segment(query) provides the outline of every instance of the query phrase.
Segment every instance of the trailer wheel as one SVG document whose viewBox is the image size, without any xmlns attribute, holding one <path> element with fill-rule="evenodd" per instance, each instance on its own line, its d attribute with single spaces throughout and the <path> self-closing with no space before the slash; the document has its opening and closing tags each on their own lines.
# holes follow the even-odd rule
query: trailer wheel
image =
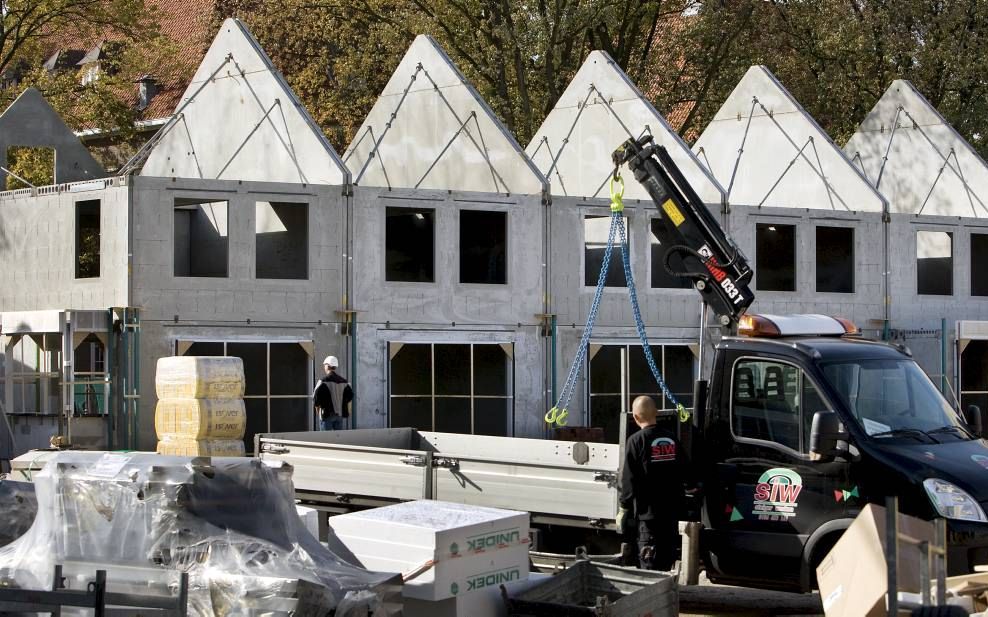
<svg viewBox="0 0 988 617">
<path fill-rule="evenodd" d="M 946 605 L 944 606 L 925 606 L 914 609 L 911 613 L 911 617 L 968 617 L 968 613 L 963 607 L 952 605 Z"/>
</svg>

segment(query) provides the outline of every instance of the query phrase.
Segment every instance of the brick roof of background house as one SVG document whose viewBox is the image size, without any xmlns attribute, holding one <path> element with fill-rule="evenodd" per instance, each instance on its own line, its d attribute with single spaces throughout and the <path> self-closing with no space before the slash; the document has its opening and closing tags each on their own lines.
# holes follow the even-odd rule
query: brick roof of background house
<svg viewBox="0 0 988 617">
<path fill-rule="evenodd" d="M 149 5 L 157 8 L 157 16 L 161 33 L 178 44 L 175 75 L 165 78 L 155 75 L 157 91 L 147 108 L 139 114 L 139 120 L 150 121 L 170 117 L 174 111 L 201 61 L 213 37 L 215 28 L 214 11 L 216 0 L 148 0 Z M 114 39 L 112 34 L 101 34 L 93 36 L 90 40 L 79 40 L 75 35 L 67 33 L 60 39 L 56 37 L 47 45 L 44 56 L 47 61 L 56 61 L 65 68 L 74 69 L 81 59 L 91 55 L 106 41 Z M 120 95 L 128 98 L 135 107 L 138 101 L 138 84 L 134 83 L 133 89 Z M 73 127 L 77 130 L 105 128 L 101 127 Z"/>
</svg>

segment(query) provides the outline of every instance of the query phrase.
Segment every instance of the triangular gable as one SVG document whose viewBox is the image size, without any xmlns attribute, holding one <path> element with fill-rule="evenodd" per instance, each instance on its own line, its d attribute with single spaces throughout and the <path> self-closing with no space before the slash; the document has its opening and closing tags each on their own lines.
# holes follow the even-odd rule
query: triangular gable
<svg viewBox="0 0 988 617">
<path fill-rule="evenodd" d="M 526 152 L 550 183 L 552 194 L 557 196 L 608 197 L 608 181 L 613 171 L 611 153 L 631 136 L 636 138 L 648 133 L 653 135 L 655 142 L 664 146 L 702 200 L 707 203 L 722 203 L 725 191 L 696 158 L 688 147 L 609 55 L 602 51 L 593 51 L 576 74 L 527 147 Z M 632 180 L 626 183 L 625 198 L 650 199 L 641 183 Z"/>
<path fill-rule="evenodd" d="M 347 183 L 346 169 L 316 124 L 244 24 L 235 18 L 225 20 L 183 96 L 174 116 L 150 142 L 151 150 L 140 174 L 147 176 L 179 177 L 339 185 Z"/>
<path fill-rule="evenodd" d="M 815 121 L 764 66 L 751 66 L 692 148 L 699 159 L 728 192 L 728 202 L 733 205 L 803 208 L 843 211 L 881 212 L 884 208 L 884 200 Z"/>
<path fill-rule="evenodd" d="M 351 171 L 354 184 L 368 186 L 395 188 L 414 188 L 524 194 L 541 194 L 547 185 L 544 179 L 497 117 L 433 39 L 426 35 L 419 35 L 413 42 L 344 154 L 344 160 Z"/>
<path fill-rule="evenodd" d="M 845 153 L 889 201 L 890 212 L 897 213 L 988 218 L 988 165 L 909 81 L 895 80 L 883 95 L 845 146 Z"/>
<path fill-rule="evenodd" d="M 7 169 L 7 150 L 12 147 L 52 148 L 55 152 L 54 180 L 55 184 L 105 177 L 106 172 L 36 88 L 27 88 L 0 116 L 0 165 Z M 1 174 L 0 186 L 6 186 L 6 174 Z"/>
</svg>

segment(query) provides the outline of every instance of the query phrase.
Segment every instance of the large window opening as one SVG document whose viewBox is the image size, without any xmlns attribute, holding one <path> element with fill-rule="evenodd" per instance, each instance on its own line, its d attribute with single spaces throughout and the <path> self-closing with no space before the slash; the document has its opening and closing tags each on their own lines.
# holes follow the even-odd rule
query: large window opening
<svg viewBox="0 0 988 617">
<path fill-rule="evenodd" d="M 971 233 L 971 259 L 970 263 L 971 281 L 971 294 L 974 296 L 988 296 L 988 234 L 979 234 Z"/>
<path fill-rule="evenodd" d="M 631 410 L 631 404 L 636 397 L 643 395 L 652 397 L 659 410 L 674 411 L 672 404 L 662 396 L 640 345 L 601 345 L 591 344 L 589 350 L 589 426 L 603 428 L 606 441 L 614 443 L 619 440 L 620 417 Z M 692 393 L 695 380 L 696 362 L 690 347 L 685 345 L 652 345 L 651 349 L 656 365 L 673 395 L 687 408 L 692 407 Z"/>
<path fill-rule="evenodd" d="M 174 277 L 228 277 L 228 268 L 229 236 L 228 231 L 228 201 L 205 201 L 180 198 L 175 200 L 174 211 Z"/>
<path fill-rule="evenodd" d="M 87 200 L 76 203 L 75 222 L 76 231 L 75 244 L 75 252 L 76 278 L 96 278 L 100 276 L 100 209 L 101 204 L 100 200 Z"/>
<path fill-rule="evenodd" d="M 308 279 L 308 203 L 275 202 L 260 201 L 255 203 L 255 221 L 256 277 L 260 279 Z"/>
<path fill-rule="evenodd" d="M 796 262 L 795 225 L 767 224 L 758 223 L 756 227 L 756 289 L 764 291 L 796 291 Z"/>
<path fill-rule="evenodd" d="M 60 413 L 62 404 L 61 371 L 62 367 L 61 334 L 13 335 L 6 339 L 4 365 L 4 402 L 7 414 L 30 414 L 51 415 Z"/>
<path fill-rule="evenodd" d="M 607 244 L 611 222 L 611 216 L 597 215 L 587 215 L 584 219 L 584 237 L 585 247 L 584 270 L 584 286 L 596 287 L 607 249 Z M 614 245 L 611 251 L 610 263 L 605 282 L 605 287 L 626 287 L 626 278 L 624 273 L 619 240 L 616 235 Z M 627 217 L 624 217 L 625 230 L 629 230 Z M 629 239 L 628 255 L 631 256 Z"/>
<path fill-rule="evenodd" d="M 506 258 L 507 214 L 502 212 L 478 211 L 464 210 L 460 212 L 460 283 L 506 284 Z"/>
<path fill-rule="evenodd" d="M 390 207 L 386 208 L 386 280 L 398 282 L 434 282 L 434 219 L 435 211 L 431 209 L 421 209 Z"/>
<path fill-rule="evenodd" d="M 661 218 L 652 218 L 650 222 L 651 268 L 651 288 L 688 288 L 692 286 L 689 279 L 671 275 L 665 270 L 666 251 L 673 243 L 671 237 L 666 230 L 665 224 Z M 679 253 L 675 253 L 669 257 L 669 264 L 674 272 L 684 272 L 686 268 Z"/>
<path fill-rule="evenodd" d="M 234 356 L 243 359 L 246 382 L 246 387 L 244 399 L 247 418 L 244 441 L 247 452 L 252 452 L 254 447 L 254 435 L 258 433 L 303 431 L 312 429 L 314 416 L 311 399 L 313 365 L 308 353 L 300 342 L 192 342 L 182 355 L 195 356 Z"/>
<path fill-rule="evenodd" d="M 916 235 L 917 245 L 917 289 L 919 294 L 938 295 L 952 295 L 953 272 L 952 267 L 952 233 L 948 232 L 924 231 L 918 231 Z"/>
<path fill-rule="evenodd" d="M 854 228 L 818 226 L 816 230 L 816 292 L 854 293 Z"/>
<path fill-rule="evenodd" d="M 55 183 L 55 149 L 50 147 L 40 147 L 14 146 L 7 149 L 7 169 L 11 172 L 2 174 L 6 180 L 6 189 L 11 190 L 40 186 L 51 185 Z"/>
<path fill-rule="evenodd" d="M 505 436 L 511 435 L 510 420 L 513 410 L 513 348 L 511 344 L 428 344 L 391 342 L 389 346 L 390 427 L 409 427 L 429 431 Z"/>
</svg>

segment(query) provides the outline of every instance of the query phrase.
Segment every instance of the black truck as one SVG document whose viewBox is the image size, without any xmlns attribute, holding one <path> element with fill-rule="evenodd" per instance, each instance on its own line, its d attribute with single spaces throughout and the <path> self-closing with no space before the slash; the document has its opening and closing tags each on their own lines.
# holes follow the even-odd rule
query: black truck
<svg viewBox="0 0 988 617">
<path fill-rule="evenodd" d="M 898 495 L 902 512 L 926 519 L 943 516 L 948 522 L 948 574 L 970 573 L 976 564 L 988 564 L 988 444 L 982 437 L 984 413 L 973 405 L 963 415 L 949 403 L 904 347 L 864 340 L 850 321 L 818 315 L 782 316 L 744 314 L 754 297 L 748 286 L 752 273 L 743 254 L 730 242 L 661 146 L 653 146 L 647 138 L 628 141 L 614 153 L 615 172 L 626 163 L 650 194 L 664 218 L 667 270 L 691 280 L 726 331 L 715 350 L 710 381 L 698 381 L 689 440 L 700 483 L 701 552 L 711 581 L 809 591 L 815 583 L 815 567 L 867 503 L 884 504 L 885 496 Z M 672 256 L 679 258 L 679 270 L 671 268 Z"/>
</svg>

